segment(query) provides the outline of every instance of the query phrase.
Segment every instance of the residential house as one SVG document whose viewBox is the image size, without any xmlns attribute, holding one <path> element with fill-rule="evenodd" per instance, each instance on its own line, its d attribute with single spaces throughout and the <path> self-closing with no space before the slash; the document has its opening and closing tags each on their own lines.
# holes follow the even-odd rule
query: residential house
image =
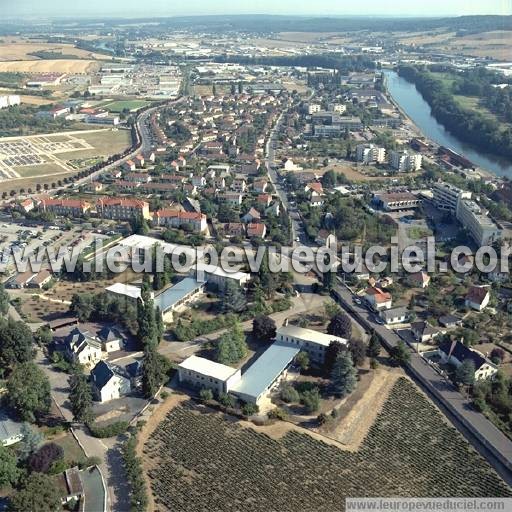
<svg viewBox="0 0 512 512">
<path fill-rule="evenodd" d="M 259 194 L 256 200 L 258 204 L 266 208 L 269 207 L 272 201 L 272 196 L 268 194 Z"/>
<path fill-rule="evenodd" d="M 415 287 L 419 287 L 423 289 L 428 287 L 432 278 L 424 271 L 419 271 L 421 272 L 416 272 L 409 275 L 408 278 L 410 284 Z"/>
<path fill-rule="evenodd" d="M 152 178 L 150 174 L 145 172 L 129 172 L 124 175 L 125 180 L 129 182 L 148 183 L 152 181 Z"/>
<path fill-rule="evenodd" d="M 128 160 L 122 164 L 122 169 L 125 171 L 135 171 L 136 169 L 136 164 L 132 160 Z"/>
<path fill-rule="evenodd" d="M 314 197 L 319 197 L 323 195 L 323 187 L 321 183 L 317 182 L 312 182 L 307 184 L 304 188 L 304 192 L 308 193 L 310 199 Z"/>
<path fill-rule="evenodd" d="M 453 328 L 462 325 L 462 320 L 460 317 L 452 315 L 442 315 L 438 320 L 441 326 L 445 327 L 446 328 Z"/>
<path fill-rule="evenodd" d="M 411 331 L 416 341 L 423 343 L 431 341 L 440 334 L 440 331 L 425 321 L 419 321 L 411 324 Z"/>
<path fill-rule="evenodd" d="M 371 286 L 367 288 L 365 295 L 365 299 L 373 308 L 377 310 L 386 309 L 390 309 L 392 306 L 392 298 L 391 294 L 380 289 L 379 288 Z"/>
<path fill-rule="evenodd" d="M 380 310 L 379 315 L 386 325 L 401 324 L 406 322 L 408 317 L 408 311 L 406 307 L 397 307 L 395 308 Z"/>
<path fill-rule="evenodd" d="M 242 223 L 226 223 L 219 226 L 219 227 L 224 233 L 225 237 L 245 237 L 245 225 Z"/>
<path fill-rule="evenodd" d="M 448 340 L 440 344 L 438 351 L 441 358 L 444 363 L 451 363 L 458 367 L 465 361 L 468 360 L 473 362 L 475 369 L 475 380 L 477 381 L 491 379 L 495 376 L 498 371 L 498 367 L 478 351 L 464 345 L 461 341 L 455 340 L 452 341 Z"/>
<path fill-rule="evenodd" d="M 53 275 L 50 270 L 46 269 L 42 269 L 42 270 L 33 276 L 28 283 L 28 287 L 33 288 L 38 288 L 40 289 L 52 281 Z"/>
<path fill-rule="evenodd" d="M 241 194 L 233 192 L 225 192 L 219 195 L 219 200 L 223 203 L 228 205 L 232 207 L 239 207 L 242 203 L 243 197 Z"/>
<path fill-rule="evenodd" d="M 164 226 L 166 227 L 179 229 L 182 228 L 187 228 L 196 233 L 202 233 L 206 231 L 208 227 L 207 224 L 207 218 L 205 214 L 167 209 L 157 211 L 153 215 L 153 225 L 160 227 Z"/>
<path fill-rule="evenodd" d="M 267 191 L 268 185 L 268 181 L 266 180 L 258 180 L 253 182 L 253 190 L 257 193 L 264 193 Z"/>
<path fill-rule="evenodd" d="M 489 288 L 485 286 L 471 286 L 465 298 L 465 306 L 477 311 L 481 311 L 485 309 L 489 303 L 491 297 Z"/>
<path fill-rule="evenodd" d="M 98 334 L 98 336 L 102 343 L 102 350 L 108 353 L 122 350 L 124 347 L 124 340 L 117 330 L 107 327 L 103 327 Z"/>
<path fill-rule="evenodd" d="M 261 214 L 253 207 L 251 207 L 249 211 L 244 215 L 242 217 L 242 221 L 246 223 L 251 223 L 260 222 L 261 220 Z"/>
<path fill-rule="evenodd" d="M 75 363 L 81 364 L 87 367 L 92 367 L 101 360 L 102 354 L 102 342 L 92 335 L 87 331 L 83 331 L 78 327 L 71 331 L 71 333 L 64 339 L 64 347 L 65 353 L 69 360 Z"/>
<path fill-rule="evenodd" d="M 249 223 L 246 228 L 247 230 L 247 236 L 250 238 L 256 237 L 260 238 L 264 238 L 266 235 L 266 228 L 265 224 L 261 223 Z"/>
<path fill-rule="evenodd" d="M 2 408 L 0 411 L 0 444 L 4 446 L 10 446 L 19 442 L 23 439 L 22 427 L 23 423 L 13 420 L 9 415 L 6 410 Z"/>
<path fill-rule="evenodd" d="M 239 178 L 235 178 L 232 183 L 231 188 L 235 191 L 241 193 L 245 193 L 247 189 L 247 183 L 245 179 Z"/>
<path fill-rule="evenodd" d="M 131 389 L 131 382 L 128 374 L 122 369 L 105 361 L 99 361 L 92 370 L 90 375 L 91 379 L 91 385 L 95 399 L 103 403 L 112 400 L 118 399 L 130 393 Z"/>
</svg>

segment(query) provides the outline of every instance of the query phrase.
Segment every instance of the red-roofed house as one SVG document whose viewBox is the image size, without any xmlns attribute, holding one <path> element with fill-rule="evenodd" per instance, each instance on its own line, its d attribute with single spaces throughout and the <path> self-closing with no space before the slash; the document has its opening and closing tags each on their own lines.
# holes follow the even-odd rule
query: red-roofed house
<svg viewBox="0 0 512 512">
<path fill-rule="evenodd" d="M 186 212 L 168 209 L 163 209 L 154 213 L 153 218 L 153 222 L 155 226 L 164 226 L 174 228 L 182 228 L 186 226 L 190 226 L 191 230 L 197 233 L 201 233 L 207 230 L 207 218 L 204 214 L 193 212 Z"/>
<path fill-rule="evenodd" d="M 426 288 L 429 286 L 431 278 L 426 272 L 422 271 L 409 275 L 409 281 L 411 285 L 417 287 Z"/>
<path fill-rule="evenodd" d="M 376 287 L 369 287 L 366 291 L 365 300 L 374 308 L 378 310 L 383 309 L 390 309 L 392 306 L 392 298 L 391 294 L 380 289 Z"/>
<path fill-rule="evenodd" d="M 44 211 L 48 211 L 58 215 L 70 215 L 74 217 L 82 216 L 91 209 L 91 204 L 85 201 L 76 199 L 43 199 L 40 206 Z"/>
<path fill-rule="evenodd" d="M 251 238 L 255 237 L 264 238 L 266 234 L 266 228 L 265 224 L 261 223 L 249 223 L 246 228 L 247 230 L 247 235 L 250 239 Z"/>
</svg>

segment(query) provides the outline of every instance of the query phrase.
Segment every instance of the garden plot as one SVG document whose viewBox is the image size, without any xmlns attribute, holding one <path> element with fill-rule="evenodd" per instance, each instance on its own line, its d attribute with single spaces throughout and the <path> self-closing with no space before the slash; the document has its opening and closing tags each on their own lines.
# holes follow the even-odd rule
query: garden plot
<svg viewBox="0 0 512 512">
<path fill-rule="evenodd" d="M 436 407 L 404 377 L 396 383 L 376 420 L 358 451 L 346 451 L 319 441 L 308 435 L 293 431 L 276 440 L 251 428 L 245 428 L 208 408 L 188 403 L 174 408 L 150 436 L 144 447 L 143 460 L 151 486 L 156 510 L 223 510 L 342 511 L 347 496 L 433 497 L 492 497 L 512 496 L 512 491 L 500 478 L 489 465 L 443 417 Z"/>
<path fill-rule="evenodd" d="M 82 153 L 86 156 L 95 151 L 96 146 L 90 142 L 89 137 L 93 139 L 98 133 L 106 139 L 110 139 L 111 130 L 87 130 L 44 135 L 37 135 L 21 137 L 6 137 L 0 139 L 0 179 L 18 179 L 30 175 L 34 175 L 34 167 L 53 165 L 54 174 L 73 171 L 73 167 L 68 163 L 69 157 Z"/>
</svg>

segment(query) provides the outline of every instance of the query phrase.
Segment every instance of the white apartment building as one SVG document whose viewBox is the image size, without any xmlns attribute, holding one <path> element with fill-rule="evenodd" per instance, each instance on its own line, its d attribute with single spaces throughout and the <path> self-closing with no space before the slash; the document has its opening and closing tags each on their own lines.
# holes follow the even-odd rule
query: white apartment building
<svg viewBox="0 0 512 512">
<path fill-rule="evenodd" d="M 291 344 L 308 353 L 312 362 L 320 365 L 324 363 L 326 351 L 332 341 L 337 341 L 344 345 L 348 343 L 346 339 L 305 328 L 298 327 L 293 325 L 279 327 L 276 332 L 276 342 L 282 342 Z"/>
<path fill-rule="evenodd" d="M 466 199 L 464 200 L 459 200 L 457 205 L 456 216 L 458 220 L 468 232 L 475 243 L 481 246 L 491 245 L 502 238 L 502 229 L 488 216 L 488 212 L 482 209 L 475 201 Z"/>
<path fill-rule="evenodd" d="M 433 199 L 432 199 L 434 206 L 438 209 L 452 212 L 456 212 L 459 200 L 467 199 L 471 199 L 471 192 L 462 190 L 448 183 L 442 182 L 437 182 L 432 185 Z"/>
<path fill-rule="evenodd" d="M 356 146 L 356 158 L 358 162 L 361 162 L 366 165 L 374 163 L 384 163 L 386 156 L 386 151 L 384 147 L 379 147 L 372 144 L 361 144 Z"/>
<path fill-rule="evenodd" d="M 328 110 L 333 112 L 336 113 L 341 114 L 345 113 L 347 108 L 345 104 L 333 103 L 335 104 L 329 104 L 328 109 Z"/>
<path fill-rule="evenodd" d="M 421 169 L 422 161 L 422 155 L 418 154 L 409 153 L 408 151 L 392 151 L 390 154 L 390 163 L 393 169 L 397 170 L 399 172 L 413 172 Z"/>
<path fill-rule="evenodd" d="M 241 370 L 211 361 L 207 359 L 192 355 L 178 365 L 178 372 L 179 382 L 199 390 L 204 388 L 210 389 L 217 394 L 229 392 L 234 385 L 241 380 Z"/>
</svg>

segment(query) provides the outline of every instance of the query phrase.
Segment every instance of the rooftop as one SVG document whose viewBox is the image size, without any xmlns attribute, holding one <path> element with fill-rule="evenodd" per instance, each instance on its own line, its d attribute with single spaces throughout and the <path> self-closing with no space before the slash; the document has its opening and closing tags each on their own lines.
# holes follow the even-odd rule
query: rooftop
<svg viewBox="0 0 512 512">
<path fill-rule="evenodd" d="M 141 289 L 137 286 L 121 283 L 116 283 L 106 288 L 106 291 L 117 294 L 127 296 L 134 299 L 139 299 L 141 295 Z"/>
<path fill-rule="evenodd" d="M 154 305 L 159 308 L 162 312 L 166 312 L 168 310 L 192 293 L 202 287 L 202 284 L 195 279 L 190 277 L 186 277 L 175 285 L 165 290 L 154 299 Z"/>
<path fill-rule="evenodd" d="M 232 388 L 233 392 L 250 396 L 256 399 L 262 394 L 287 367 L 293 360 L 295 356 L 299 353 L 300 349 L 286 342 L 275 342 L 249 367 L 242 376 L 241 380 Z"/>
<path fill-rule="evenodd" d="M 212 377 L 219 380 L 224 381 L 228 379 L 238 371 L 237 369 L 200 357 L 193 355 L 186 359 L 179 365 L 181 368 L 190 370 L 201 374 L 205 376 Z"/>
<path fill-rule="evenodd" d="M 283 326 L 277 329 L 277 334 L 287 336 L 286 335 L 328 347 L 332 341 L 338 341 L 343 344 L 347 344 L 347 340 L 343 338 L 313 330 L 292 325 L 286 325 L 288 326 Z"/>
</svg>

